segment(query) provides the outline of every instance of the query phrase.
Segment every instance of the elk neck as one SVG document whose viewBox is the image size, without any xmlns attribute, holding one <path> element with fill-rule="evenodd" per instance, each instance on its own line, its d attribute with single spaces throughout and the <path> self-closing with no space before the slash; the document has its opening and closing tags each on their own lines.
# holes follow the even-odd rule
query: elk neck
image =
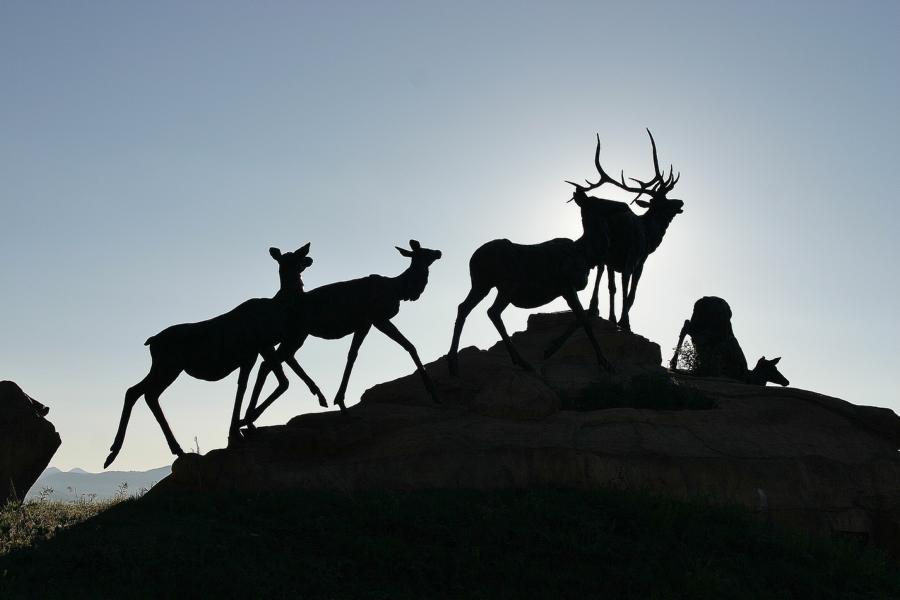
<svg viewBox="0 0 900 600">
<path fill-rule="evenodd" d="M 744 378 L 744 381 L 749 384 L 756 385 L 765 385 L 766 381 L 765 377 L 755 368 L 747 371 Z"/>
<path fill-rule="evenodd" d="M 578 239 L 574 241 L 574 245 L 577 251 L 582 255 L 589 265 L 593 265 L 596 266 L 601 264 L 603 253 L 596 247 L 597 243 L 592 243 L 592 239 L 587 233 L 583 233 Z"/>
<path fill-rule="evenodd" d="M 391 279 L 394 283 L 399 299 L 407 301 L 418 299 L 426 287 L 428 278 L 428 266 L 423 266 L 414 260 L 403 273 Z"/>
<path fill-rule="evenodd" d="M 301 276 L 295 272 L 283 272 L 279 271 L 280 286 L 278 291 L 275 296 L 275 299 L 291 299 L 303 295 L 303 284 Z"/>
<path fill-rule="evenodd" d="M 648 246 L 648 254 L 656 250 L 661 243 L 664 236 L 669 225 L 676 215 L 673 213 L 661 210 L 655 210 L 651 207 L 648 211 L 638 217 L 644 229 Z"/>
</svg>

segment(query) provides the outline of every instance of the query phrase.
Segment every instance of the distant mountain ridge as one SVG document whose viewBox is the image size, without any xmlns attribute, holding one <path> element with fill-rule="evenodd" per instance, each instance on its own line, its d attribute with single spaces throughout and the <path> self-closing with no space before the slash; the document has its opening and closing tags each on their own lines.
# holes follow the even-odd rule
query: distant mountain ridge
<svg viewBox="0 0 900 600">
<path fill-rule="evenodd" d="M 92 473 L 76 467 L 68 471 L 63 471 L 54 467 L 49 467 L 42 473 L 26 495 L 26 499 L 39 498 L 44 490 L 53 490 L 44 495 L 50 500 L 75 500 L 83 497 L 101 499 L 107 499 L 115 496 L 122 491 L 129 495 L 139 493 L 142 489 L 147 490 L 171 473 L 171 465 L 145 471 L 112 471 Z"/>
</svg>

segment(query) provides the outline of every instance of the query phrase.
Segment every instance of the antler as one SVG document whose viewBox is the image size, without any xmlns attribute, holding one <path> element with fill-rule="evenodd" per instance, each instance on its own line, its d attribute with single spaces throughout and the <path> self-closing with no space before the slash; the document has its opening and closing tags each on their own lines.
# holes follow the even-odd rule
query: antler
<svg viewBox="0 0 900 600">
<path fill-rule="evenodd" d="M 667 178 L 660 171 L 656 145 L 651 132 L 647 129 L 651 141 L 655 176 L 647 182 L 631 177 L 627 178 L 636 183 L 639 187 L 629 186 L 625 181 L 624 171 L 620 171 L 620 179 L 618 180 L 608 175 L 602 167 L 599 157 L 601 145 L 599 134 L 597 134 L 597 143 L 595 151 L 594 163 L 600 177 L 598 181 L 594 183 L 586 179 L 587 186 L 582 186 L 570 181 L 565 181 L 583 192 L 592 190 L 606 183 L 610 183 L 623 190 L 637 195 L 633 201 L 637 200 L 644 194 L 656 197 L 663 197 L 672 189 L 680 177 L 680 172 L 677 176 L 673 175 L 673 169 L 672 165 Z"/>
</svg>

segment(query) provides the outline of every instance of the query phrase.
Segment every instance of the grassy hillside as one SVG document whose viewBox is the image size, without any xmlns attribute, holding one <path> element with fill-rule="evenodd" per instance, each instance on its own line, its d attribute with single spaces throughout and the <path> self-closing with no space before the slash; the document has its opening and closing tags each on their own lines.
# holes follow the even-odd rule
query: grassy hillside
<svg viewBox="0 0 900 600">
<path fill-rule="evenodd" d="M 761 523 L 740 510 L 677 502 L 633 493 L 544 489 L 523 491 L 424 491 L 400 494 L 374 493 L 350 495 L 294 492 L 281 494 L 154 497 L 122 501 L 90 518 L 30 547 L 9 550 L 0 559 L 0 595 L 7 597 L 77 597 L 223 596 L 227 597 L 396 598 L 444 597 L 703 598 L 900 598 L 900 572 L 882 555 L 871 550 L 788 534 Z"/>
</svg>

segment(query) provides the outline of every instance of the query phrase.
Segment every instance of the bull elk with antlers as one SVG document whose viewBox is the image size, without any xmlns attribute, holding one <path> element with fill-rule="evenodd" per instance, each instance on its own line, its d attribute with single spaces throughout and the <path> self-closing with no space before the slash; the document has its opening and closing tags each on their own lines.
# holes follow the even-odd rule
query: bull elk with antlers
<svg viewBox="0 0 900 600">
<path fill-rule="evenodd" d="M 630 330 L 629 312 L 634 303 L 637 288 L 646 260 L 660 245 L 669 225 L 675 216 L 683 212 L 683 200 L 667 198 L 680 178 L 680 174 L 674 175 L 671 165 L 667 176 L 661 171 L 654 138 L 648 128 L 652 149 L 654 176 L 647 182 L 629 176 L 634 185 L 628 184 L 623 171 L 618 181 L 606 173 L 600 162 L 601 145 L 598 133 L 594 162 L 600 178 L 595 182 L 585 180 L 586 186 L 569 181 L 575 188 L 572 198 L 584 213 L 586 206 L 594 212 L 608 241 L 608 247 L 602 261 L 598 263 L 589 312 L 598 315 L 598 290 L 604 267 L 608 272 L 609 306 L 609 321 L 615 323 L 615 271 L 622 274 L 622 309 L 618 324 L 625 330 Z M 627 192 L 637 194 L 631 202 L 647 210 L 641 215 L 636 214 L 623 202 L 588 196 L 587 192 L 608 183 Z M 546 350 L 545 356 L 552 355 L 579 326 L 576 322 Z"/>
</svg>

